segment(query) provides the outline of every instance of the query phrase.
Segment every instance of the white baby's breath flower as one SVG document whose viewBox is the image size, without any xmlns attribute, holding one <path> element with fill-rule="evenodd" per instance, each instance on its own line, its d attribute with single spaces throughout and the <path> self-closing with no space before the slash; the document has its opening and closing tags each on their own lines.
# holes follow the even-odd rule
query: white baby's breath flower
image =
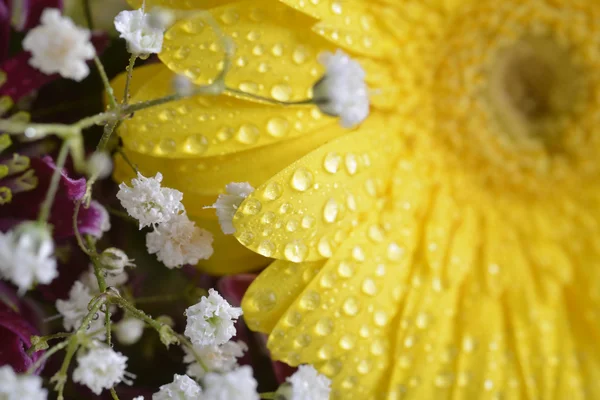
<svg viewBox="0 0 600 400">
<path fill-rule="evenodd" d="M 90 73 L 86 61 L 94 58 L 95 52 L 94 47 L 90 41 L 91 35 L 88 30 L 77 27 L 71 19 L 62 16 L 58 9 L 47 8 L 42 13 L 40 25 L 29 31 L 23 42 L 23 48 L 31 52 L 32 56 L 29 61 L 30 65 L 47 74 L 58 73 L 65 78 L 80 81 Z"/>
<path fill-rule="evenodd" d="M 126 317 L 118 323 L 114 325 L 115 331 L 115 335 L 120 343 L 126 345 L 130 345 L 134 344 L 139 341 L 142 335 L 145 326 L 144 322 L 136 318 L 130 317 Z"/>
<path fill-rule="evenodd" d="M 341 50 L 337 50 L 335 54 L 325 52 L 319 55 L 319 61 L 326 69 L 325 75 L 313 86 L 313 98 L 315 103 L 324 114 L 340 117 L 340 124 L 346 128 L 351 128 L 361 123 L 369 115 L 370 107 L 368 88 L 365 82 L 365 72 L 358 62 L 353 60 Z"/>
<path fill-rule="evenodd" d="M 213 289 L 209 289 L 209 295 L 201 298 L 200 302 L 186 309 L 185 314 L 187 318 L 187 324 L 184 332 L 194 345 L 202 346 L 223 344 L 229 341 L 236 333 L 234 323 L 242 314 L 242 309 L 237 307 L 233 307 Z"/>
<path fill-rule="evenodd" d="M 259 396 L 257 392 L 257 383 L 253 376 L 252 368 L 248 366 L 244 366 L 234 370 L 223 374 L 213 373 L 208 373 L 203 379 L 203 390 L 204 388 L 203 398 L 208 399 L 231 400 L 258 400 Z"/>
<path fill-rule="evenodd" d="M 144 400 L 144 397 L 142 396 L 137 396 L 132 399 L 133 400 Z"/>
<path fill-rule="evenodd" d="M 108 232 L 111 228 L 110 217 L 108 212 L 104 206 L 100 203 L 95 200 L 91 200 L 91 205 L 101 214 L 100 217 L 101 224 L 100 225 L 100 229 L 102 233 Z"/>
<path fill-rule="evenodd" d="M 129 52 L 136 55 L 141 55 L 159 53 L 162 48 L 164 31 L 165 27 L 152 22 L 155 20 L 145 13 L 143 9 L 138 9 L 131 11 L 121 11 L 115 18 L 114 22 L 116 30 L 120 33 L 120 37 L 126 40 Z"/>
<path fill-rule="evenodd" d="M 226 193 L 219 195 L 216 202 L 211 206 L 206 208 L 212 208 L 216 209 L 216 213 L 223 233 L 227 234 L 231 234 L 235 233 L 235 229 L 232 223 L 233 217 L 241 203 L 255 190 L 249 183 L 245 182 L 243 183 L 231 183 L 226 185 Z"/>
<path fill-rule="evenodd" d="M 5 400 L 47 400 L 47 391 L 42 388 L 42 378 L 34 375 L 17 375 L 10 365 L 5 365 L 0 368 L 0 399 Z"/>
<path fill-rule="evenodd" d="M 147 234 L 146 239 L 147 249 L 150 254 L 156 253 L 158 260 L 162 262 L 169 268 L 180 267 L 185 264 L 196 264 L 201 259 L 207 259 L 212 255 L 213 251 L 212 245 L 213 237 L 211 233 L 203 229 L 196 227 L 194 222 L 189 219 L 186 214 L 178 214 L 173 216 L 170 220 L 155 227 L 154 231 Z"/>
<path fill-rule="evenodd" d="M 201 346 L 194 346 L 195 353 L 202 359 L 204 365 L 212 372 L 224 373 L 238 367 L 238 358 L 242 357 L 248 349 L 247 345 L 241 341 L 230 341 L 221 345 Z M 184 362 L 189 363 L 186 374 L 198 379 L 203 377 L 206 373 L 204 367 L 197 362 L 193 354 L 184 346 L 185 355 Z"/>
<path fill-rule="evenodd" d="M 161 187 L 162 174 L 158 172 L 154 178 L 148 178 L 138 173 L 138 177 L 131 180 L 132 188 L 123 183 L 119 184 L 119 189 L 117 197 L 130 216 L 138 220 L 140 224 L 140 229 L 147 226 L 164 223 L 170 220 L 176 214 L 183 210 L 183 206 L 181 202 L 183 195 L 180 191 L 174 189 Z"/>
<path fill-rule="evenodd" d="M 172 383 L 161 386 L 159 392 L 152 395 L 152 400 L 197 400 L 201 398 L 202 390 L 197 383 L 186 375 L 179 375 L 175 374 L 174 379 Z"/>
<path fill-rule="evenodd" d="M 57 300 L 55 306 L 63 318 L 63 325 L 66 331 L 70 331 L 78 329 L 81 325 L 85 317 L 89 312 L 88 305 L 96 293 L 92 292 L 92 290 L 81 281 L 76 281 L 70 289 L 68 300 Z M 103 311 L 98 311 L 97 316 L 93 318 L 88 328 L 88 332 L 99 332 L 96 337 L 102 339 L 105 337 L 104 324 L 105 319 Z"/>
<path fill-rule="evenodd" d="M 73 381 L 85 385 L 94 393 L 98 395 L 105 389 L 110 389 L 122 381 L 124 381 L 127 362 L 127 357 L 118 352 L 106 347 L 99 346 L 80 353 L 77 356 L 78 365 L 73 374 Z"/>
<path fill-rule="evenodd" d="M 20 295 L 37 283 L 47 284 L 58 276 L 56 260 L 53 256 L 54 246 L 50 232 L 46 226 L 35 222 L 26 222 L 17 226 L 14 230 L 4 233 L 0 233 L 0 277 L 10 281 L 17 286 Z"/>
<path fill-rule="evenodd" d="M 289 395 L 284 397 L 289 400 L 325 400 L 329 399 L 331 381 L 326 377 L 318 373 L 314 367 L 310 365 L 301 365 L 295 373 L 286 379 L 289 384 L 288 388 Z"/>
</svg>

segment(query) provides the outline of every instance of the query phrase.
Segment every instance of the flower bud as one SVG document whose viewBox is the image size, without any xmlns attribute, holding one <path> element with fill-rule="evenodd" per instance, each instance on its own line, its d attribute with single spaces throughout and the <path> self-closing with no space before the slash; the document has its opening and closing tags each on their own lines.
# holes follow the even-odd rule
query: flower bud
<svg viewBox="0 0 600 400">
<path fill-rule="evenodd" d="M 97 179 L 104 179 L 109 177 L 112 171 L 113 167 L 112 161 L 109 154 L 105 152 L 97 151 L 99 152 L 95 152 L 88 158 L 86 167 L 88 176 L 93 177 Z"/>
<path fill-rule="evenodd" d="M 131 345 L 136 343 L 141 337 L 143 333 L 144 327 L 144 322 L 138 319 L 131 317 L 127 317 L 115 325 L 115 334 L 119 342 L 124 345 Z"/>
<path fill-rule="evenodd" d="M 104 250 L 99 257 L 99 261 L 105 269 L 112 274 L 119 274 L 123 272 L 125 267 L 133 267 L 136 265 L 131 262 L 134 261 L 129 259 L 125 252 L 117 248 L 112 247 Z"/>
</svg>

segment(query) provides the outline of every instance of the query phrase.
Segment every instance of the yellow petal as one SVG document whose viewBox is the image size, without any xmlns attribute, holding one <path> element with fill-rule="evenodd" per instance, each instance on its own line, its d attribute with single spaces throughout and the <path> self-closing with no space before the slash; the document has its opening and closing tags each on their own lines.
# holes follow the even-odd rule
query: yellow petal
<svg viewBox="0 0 600 400">
<path fill-rule="evenodd" d="M 130 86 L 129 91 L 130 95 L 134 94 L 152 78 L 165 69 L 165 67 L 161 64 L 156 63 L 152 64 L 147 64 L 135 68 L 133 74 L 133 78 L 130 82 Z M 127 73 L 125 72 L 120 74 L 110 82 L 118 101 L 122 100 L 125 88 Z M 105 93 L 104 98 L 105 104 L 108 104 L 108 99 Z"/>
<path fill-rule="evenodd" d="M 148 10 L 157 6 L 180 10 L 206 9 L 215 7 L 232 2 L 237 0 L 145 0 L 145 4 Z M 129 4 L 132 8 L 141 8 L 142 4 L 144 0 L 127 0 Z"/>
<path fill-rule="evenodd" d="M 136 112 L 132 118 L 123 122 L 119 132 L 123 139 L 125 147 L 142 154 L 171 158 L 187 158 L 208 157 L 239 152 L 276 143 L 309 134 L 337 122 L 333 118 L 324 116 L 314 107 L 285 107 L 255 103 L 226 96 L 204 96 L 199 95 Z M 163 66 L 161 70 L 151 69 L 155 74 L 145 85 L 135 92 L 131 102 L 145 101 L 165 96 L 172 93 L 172 84 L 175 74 Z M 133 82 L 139 81 L 136 74 Z"/>
<path fill-rule="evenodd" d="M 380 5 L 369 2 L 346 3 L 339 1 L 332 2 L 334 10 L 339 11 L 316 23 L 313 27 L 313 31 L 336 45 L 351 52 L 366 56 L 381 58 L 387 58 L 396 53 L 398 44 L 389 32 L 381 28 L 377 17 L 373 14 L 372 9 L 379 9 Z M 345 6 L 349 10 L 344 10 Z"/>
<path fill-rule="evenodd" d="M 218 194 L 223 193 L 226 184 L 233 182 L 249 182 L 255 189 L 287 166 L 293 161 L 303 156 L 327 141 L 337 138 L 346 132 L 335 123 L 321 131 L 291 140 L 243 152 L 220 156 L 192 159 L 171 159 L 147 156 L 131 151 L 125 151 L 131 160 L 145 176 L 154 176 L 158 171 L 163 174 L 165 186 L 176 188 L 184 193 L 184 203 L 194 209 L 194 214 L 198 215 L 202 207 L 213 204 Z M 131 177 L 133 173 L 130 167 L 116 157 L 115 175 L 118 182 Z M 193 198 L 192 204 L 187 203 L 187 198 Z M 209 211 L 214 215 L 214 210 Z"/>
<path fill-rule="evenodd" d="M 410 260 L 411 248 L 406 248 L 407 256 L 398 258 L 394 250 L 399 243 L 391 239 L 395 236 L 400 236 L 398 231 L 385 231 L 386 217 L 379 217 L 375 211 L 363 224 L 356 228 L 352 237 L 347 240 L 306 287 L 277 323 L 270 336 L 268 344 L 273 356 L 290 364 L 311 363 L 322 373 L 334 379 L 332 398 L 347 399 L 351 398 L 368 399 L 374 393 L 380 392 L 387 379 L 391 358 L 393 333 L 396 328 L 392 322 L 410 269 L 406 262 Z M 272 280 L 269 284 L 277 284 Z"/>
<path fill-rule="evenodd" d="M 282 101 L 295 100 L 302 100 L 310 97 L 312 86 L 322 75 L 323 69 L 317 61 L 317 54 L 324 50 L 333 50 L 333 46 L 309 30 L 314 20 L 278 2 L 270 0 L 248 0 L 211 10 L 210 12 L 222 28 L 225 35 L 233 39 L 236 47 L 235 57 L 232 61 L 232 68 L 226 78 L 226 84 L 232 88 Z M 224 53 L 215 33 L 199 16 L 188 20 L 178 22 L 166 34 L 160 58 L 173 71 L 187 76 L 198 83 L 207 83 L 216 77 L 223 66 Z"/>
<path fill-rule="evenodd" d="M 362 126 L 340 138 L 324 145 L 286 168 L 260 187 L 244 201 L 234 217 L 235 235 L 247 247 L 265 256 L 297 262 L 317 260 L 330 257 L 335 248 L 339 246 L 349 231 L 363 218 L 365 213 L 377 206 L 377 196 L 385 191 L 392 164 L 399 147 L 399 140 L 395 132 L 386 128 L 386 118 L 382 115 L 373 114 Z"/>
<path fill-rule="evenodd" d="M 288 261 L 276 260 L 268 266 L 268 268 L 257 277 L 245 294 L 242 304 L 244 312 L 244 319 L 250 329 L 266 333 L 270 333 L 277 322 L 307 285 L 323 266 L 325 261 L 298 263 L 292 263 Z"/>
</svg>

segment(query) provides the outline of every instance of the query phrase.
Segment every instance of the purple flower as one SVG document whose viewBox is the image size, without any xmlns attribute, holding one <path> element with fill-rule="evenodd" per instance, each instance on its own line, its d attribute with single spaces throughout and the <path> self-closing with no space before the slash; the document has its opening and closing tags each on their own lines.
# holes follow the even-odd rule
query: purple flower
<svg viewBox="0 0 600 400">
<path fill-rule="evenodd" d="M 52 175 L 57 167 L 50 157 L 31 158 L 31 167 L 38 181 L 35 189 L 20 193 L 14 197 L 11 202 L 0 207 L 0 230 L 7 231 L 17 224 L 25 220 L 36 220 L 40 207 L 46 195 Z M 72 217 L 74 213 L 76 202 L 83 198 L 86 188 L 86 182 L 85 178 L 71 179 L 63 168 L 58 189 L 51 211 L 49 222 L 53 227 L 53 235 L 56 240 L 74 236 Z M 99 237 L 110 227 L 108 214 L 102 205 L 96 202 L 92 201 L 89 208 L 81 207 L 78 218 L 78 228 L 81 233 Z"/>
<path fill-rule="evenodd" d="M 38 351 L 28 356 L 27 350 L 31 345 L 30 337 L 33 335 L 39 335 L 40 333 L 36 326 L 40 324 L 41 319 L 39 314 L 36 309 L 17 296 L 15 291 L 5 284 L 0 281 L 0 366 L 5 365 L 9 365 L 17 372 L 24 372 L 41 357 L 44 351 Z M 35 372 L 38 373 L 41 371 L 41 367 Z"/>
</svg>

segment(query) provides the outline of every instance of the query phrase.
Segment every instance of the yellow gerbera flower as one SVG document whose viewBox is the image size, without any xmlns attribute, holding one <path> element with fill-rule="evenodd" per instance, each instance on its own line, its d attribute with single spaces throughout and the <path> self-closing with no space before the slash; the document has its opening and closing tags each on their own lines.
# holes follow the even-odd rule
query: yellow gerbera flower
<svg viewBox="0 0 600 400">
<path fill-rule="evenodd" d="M 168 185 L 184 190 L 189 210 L 210 204 L 229 182 L 249 181 L 257 190 L 246 199 L 233 219 L 238 241 L 255 252 L 276 259 L 254 282 L 244 300 L 245 321 L 255 330 L 270 333 L 269 346 L 274 356 L 292 365 L 310 363 L 333 380 L 333 397 L 344 399 L 600 398 L 600 270 L 597 266 L 600 252 L 600 127 L 600 3 L 592 0 L 250 0 L 210 2 L 211 13 L 238 46 L 232 69 L 226 79 L 228 87 L 280 101 L 304 100 L 323 72 L 315 57 L 321 52 L 344 48 L 367 72 L 367 82 L 373 91 L 371 115 L 359 128 L 347 131 L 313 107 L 285 107 L 228 96 L 198 97 L 137 114 L 120 131 L 131 156 L 147 174 L 160 169 Z M 161 65 L 143 68 L 147 81 L 133 96 L 140 100 L 167 94 L 175 72 L 200 83 L 210 82 L 223 66 L 223 54 L 213 32 L 197 17 L 178 22 L 166 33 Z M 157 4 L 193 9 L 192 1 L 153 1 Z M 224 243 L 226 251 L 245 259 L 231 243 Z M 116 176 L 127 177 L 122 166 Z"/>
</svg>

